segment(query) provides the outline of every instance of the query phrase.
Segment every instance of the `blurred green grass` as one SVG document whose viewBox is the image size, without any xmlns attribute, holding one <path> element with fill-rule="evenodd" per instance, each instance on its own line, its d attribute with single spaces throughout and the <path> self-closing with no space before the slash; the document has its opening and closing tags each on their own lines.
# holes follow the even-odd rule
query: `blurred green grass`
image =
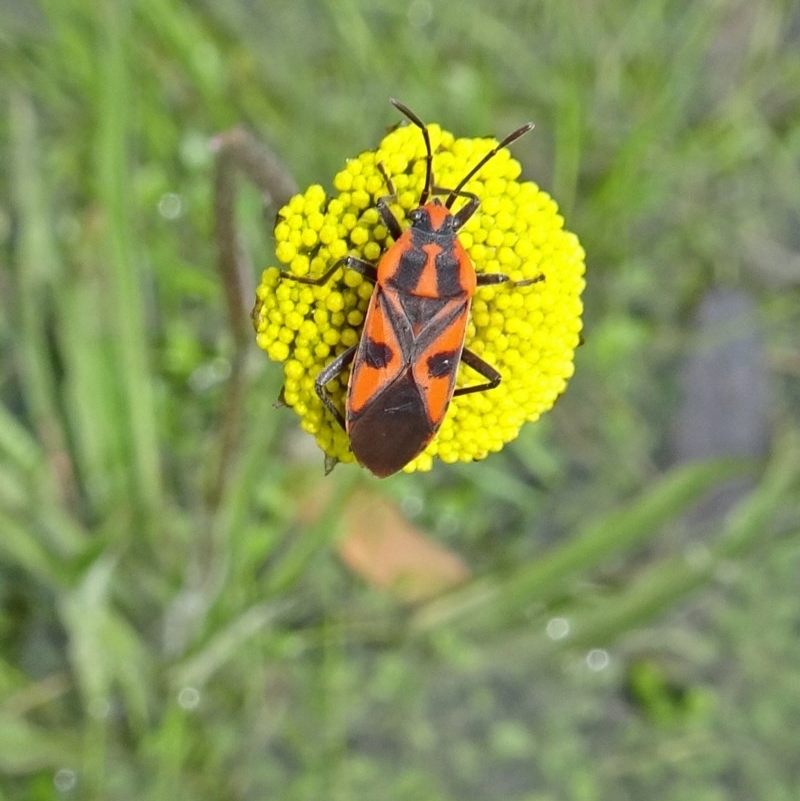
<svg viewBox="0 0 800 801">
<path fill-rule="evenodd" d="M 427 3 L 182 4 L 168 0 L 11 2 L 0 8 L 0 244 L 2 248 L 0 405 L 0 798 L 486 799 L 794 799 L 800 782 L 791 730 L 800 713 L 797 583 L 800 554 L 798 159 L 800 151 L 800 15 L 792 2 L 636 3 L 465 2 L 457 9 Z M 220 439 L 233 346 L 213 263 L 210 135 L 238 123 L 252 127 L 281 154 L 301 184 L 327 181 L 346 157 L 370 146 L 395 119 L 386 98 L 397 95 L 423 117 L 464 133 L 503 133 L 532 117 L 538 128 L 515 149 L 528 176 L 553 193 L 588 254 L 586 337 L 571 386 L 553 413 L 487 462 L 377 483 L 346 466 L 327 477 L 288 413 L 273 409 L 280 372 L 257 353 L 249 353 L 239 446 L 220 483 Z M 467 560 L 477 576 L 468 586 L 407 611 L 344 571 L 333 550 L 348 494 L 362 484 L 392 496 L 412 520 Z M 702 330 L 695 310 L 720 287 L 743 294 L 753 310 L 757 335 L 746 352 L 769 395 L 744 425 L 756 433 L 744 449 L 713 413 L 693 424 L 724 432 L 707 460 L 685 463 L 678 450 L 689 360 L 725 332 Z M 239 211 L 248 248 L 257 265 L 270 263 L 270 239 L 255 191 L 245 189 Z M 726 515 L 707 502 L 707 491 L 736 477 L 749 489 L 727 495 Z M 324 513 L 310 524 L 304 507 L 321 494 Z"/>
</svg>

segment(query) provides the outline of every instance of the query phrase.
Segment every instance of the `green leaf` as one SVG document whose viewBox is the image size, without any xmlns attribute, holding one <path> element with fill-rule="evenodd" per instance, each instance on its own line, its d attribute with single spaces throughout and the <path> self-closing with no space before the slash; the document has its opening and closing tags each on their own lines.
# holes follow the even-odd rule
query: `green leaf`
<svg viewBox="0 0 800 801">
<path fill-rule="evenodd" d="M 659 526 L 677 517 L 713 487 L 726 479 L 751 471 L 753 466 L 741 460 L 720 460 L 706 463 L 691 464 L 676 468 L 622 509 L 589 523 L 563 544 L 552 549 L 535 561 L 522 565 L 509 575 L 499 579 L 488 578 L 424 607 L 415 616 L 411 627 L 418 631 L 442 624 L 446 620 L 457 620 L 470 629 L 492 629 L 516 619 L 542 604 L 546 604 L 565 592 L 570 582 L 582 575 L 587 576 L 614 556 L 653 537 Z"/>
</svg>

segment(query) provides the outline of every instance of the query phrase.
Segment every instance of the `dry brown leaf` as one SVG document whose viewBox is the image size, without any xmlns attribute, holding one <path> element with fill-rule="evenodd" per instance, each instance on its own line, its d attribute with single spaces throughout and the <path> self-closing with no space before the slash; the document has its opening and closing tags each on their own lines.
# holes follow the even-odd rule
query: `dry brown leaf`
<svg viewBox="0 0 800 801">
<path fill-rule="evenodd" d="M 409 523 L 389 499 L 363 490 L 353 494 L 345 511 L 345 534 L 339 544 L 339 555 L 348 568 L 374 586 L 387 591 L 406 602 L 418 602 L 429 598 L 465 581 L 469 574 L 466 564 L 455 554 L 429 539 L 424 532 Z"/>
</svg>

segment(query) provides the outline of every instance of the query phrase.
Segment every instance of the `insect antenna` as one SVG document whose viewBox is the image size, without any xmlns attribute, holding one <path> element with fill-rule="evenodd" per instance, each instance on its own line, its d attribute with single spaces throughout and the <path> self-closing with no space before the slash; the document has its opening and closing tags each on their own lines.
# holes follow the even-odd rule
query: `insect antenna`
<svg viewBox="0 0 800 801">
<path fill-rule="evenodd" d="M 419 205 L 422 206 L 426 204 L 431 194 L 433 184 L 432 161 L 432 151 L 429 134 L 426 125 L 422 122 L 418 116 L 402 103 L 394 98 L 390 98 L 390 102 L 415 125 L 422 131 L 423 136 L 426 148 L 426 175 L 424 188 L 420 196 Z"/>
<path fill-rule="evenodd" d="M 474 175 L 478 173 L 481 168 L 502 149 L 510 144 L 534 128 L 534 122 L 529 122 L 511 133 L 507 136 L 496 146 L 485 155 L 460 181 L 456 187 L 449 192 L 445 205 L 449 210 L 456 199 L 462 192 L 463 188 Z"/>
</svg>

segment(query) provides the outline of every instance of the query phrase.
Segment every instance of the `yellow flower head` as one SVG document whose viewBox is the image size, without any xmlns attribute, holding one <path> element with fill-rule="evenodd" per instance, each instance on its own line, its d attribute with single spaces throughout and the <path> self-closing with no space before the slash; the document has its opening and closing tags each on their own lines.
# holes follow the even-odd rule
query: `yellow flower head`
<svg viewBox="0 0 800 801">
<path fill-rule="evenodd" d="M 435 457 L 447 462 L 479 460 L 517 437 L 523 423 L 534 421 L 554 404 L 574 370 L 573 358 L 581 327 L 584 253 L 575 235 L 565 230 L 555 202 L 532 182 L 519 182 L 520 166 L 507 149 L 500 150 L 464 188 L 479 197 L 481 206 L 457 234 L 478 273 L 505 273 L 515 282 L 542 277 L 538 282 L 518 287 L 513 283 L 479 287 L 473 298 L 465 345 L 502 374 L 498 388 L 454 397 L 436 437 L 404 470 L 429 470 Z M 302 284 L 290 278 L 320 276 L 346 254 L 376 264 L 393 243 L 376 208 L 376 201 L 390 192 L 385 175 L 391 179 L 395 193 L 390 209 L 405 230 L 409 212 L 418 206 L 426 175 L 426 150 L 420 129 L 403 125 L 387 135 L 376 149 L 352 158 L 334 178 L 335 195 L 314 184 L 279 211 L 275 229 L 276 257 L 285 267 L 269 267 L 262 274 L 253 315 L 258 344 L 272 360 L 284 363 L 284 402 L 300 416 L 302 427 L 314 436 L 331 463 L 353 461 L 346 433 L 318 398 L 314 385 L 317 375 L 333 358 L 358 342 L 373 286 L 362 274 L 343 268 L 322 285 Z M 436 187 L 452 188 L 497 143 L 491 139 L 461 139 L 433 124 L 427 126 L 433 150 L 433 173 Z M 348 378 L 347 372 L 326 388 L 336 405 L 344 409 Z M 484 380 L 463 363 L 458 370 L 457 386 L 473 385 Z"/>
</svg>

